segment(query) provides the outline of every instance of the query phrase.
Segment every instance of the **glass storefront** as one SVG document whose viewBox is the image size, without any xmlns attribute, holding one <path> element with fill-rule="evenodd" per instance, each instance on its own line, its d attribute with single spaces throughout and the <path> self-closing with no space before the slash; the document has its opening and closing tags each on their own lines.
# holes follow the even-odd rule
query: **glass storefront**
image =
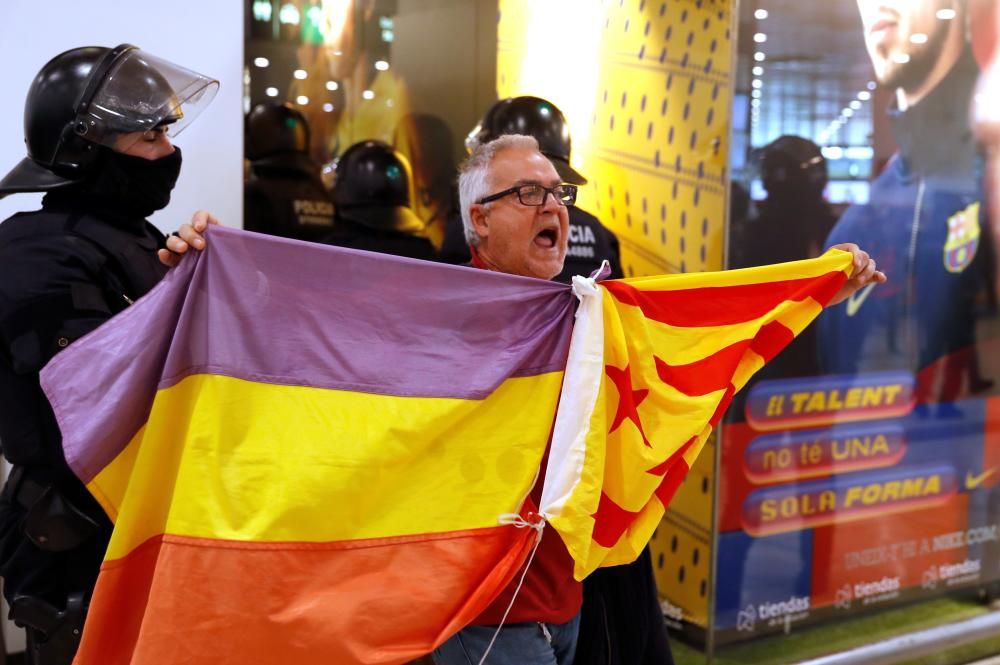
<svg viewBox="0 0 1000 665">
<path fill-rule="evenodd" d="M 932 0 L 807 3 L 778 0 L 741 3 L 736 95 L 740 117 L 734 117 L 733 190 L 749 192 L 750 204 L 731 211 L 729 264 L 739 267 L 814 256 L 833 243 L 854 242 L 866 249 L 890 278 L 887 285 L 862 291 L 830 310 L 762 372 L 727 416 L 720 456 L 716 632 L 721 643 L 904 606 L 935 597 L 995 595 L 1000 584 L 1000 446 L 996 245 L 987 214 L 986 147 L 974 137 L 974 92 L 990 51 L 974 33 L 975 21 L 996 21 L 986 4 Z"/>
<path fill-rule="evenodd" d="M 427 234 L 439 245 L 452 201 L 452 182 L 458 161 L 465 155 L 463 140 L 495 98 L 496 51 L 495 46 L 496 2 L 376 0 L 257 0 L 246 3 L 247 37 L 245 53 L 245 112 L 261 103 L 284 102 L 305 114 L 310 130 L 309 156 L 322 167 L 327 186 L 332 186 L 336 158 L 357 142 L 376 139 L 393 146 L 409 160 L 414 176 L 414 209 L 427 225 Z"/>
<path fill-rule="evenodd" d="M 523 0 L 246 0 L 245 111 L 267 102 L 285 102 L 303 113 L 311 129 L 308 153 L 331 187 L 338 157 L 359 140 L 382 140 L 404 155 L 413 167 L 414 210 L 439 248 L 456 205 L 452 186 L 466 136 L 499 97 L 540 96 L 561 108 L 573 133 L 572 165 L 588 177 L 578 202 L 618 235 L 626 277 L 744 267 L 815 257 L 835 243 L 855 242 L 874 256 L 890 283 L 865 290 L 826 312 L 743 391 L 681 488 L 651 545 L 667 622 L 700 651 L 906 608 L 917 613 L 930 602 L 1000 595 L 1000 329 L 995 232 L 990 223 L 991 131 L 999 124 L 984 105 L 997 92 L 983 83 L 996 68 L 997 10 L 990 0 L 807 1 L 796 0 L 536 1 Z"/>
</svg>

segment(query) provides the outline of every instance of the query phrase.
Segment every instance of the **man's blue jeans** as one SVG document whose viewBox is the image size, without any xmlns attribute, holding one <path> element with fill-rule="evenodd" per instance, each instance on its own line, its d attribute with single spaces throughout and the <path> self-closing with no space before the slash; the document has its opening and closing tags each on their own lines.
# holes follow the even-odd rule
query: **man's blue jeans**
<svg viewBox="0 0 1000 665">
<path fill-rule="evenodd" d="M 503 627 L 483 665 L 572 665 L 577 641 L 580 618 L 578 614 L 566 624 L 545 624 L 534 622 L 509 624 Z M 432 653 L 435 665 L 477 665 L 496 631 L 496 626 L 468 626 L 448 640 Z"/>
</svg>

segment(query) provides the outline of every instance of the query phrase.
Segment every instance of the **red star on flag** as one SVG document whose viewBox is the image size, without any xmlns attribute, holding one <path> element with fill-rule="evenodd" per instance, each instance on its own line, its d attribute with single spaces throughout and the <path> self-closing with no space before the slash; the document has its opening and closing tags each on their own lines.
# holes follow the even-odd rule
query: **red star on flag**
<svg viewBox="0 0 1000 665">
<path fill-rule="evenodd" d="M 606 373 L 617 389 L 619 394 L 619 401 L 616 413 L 608 433 L 615 432 L 627 418 L 635 424 L 641 435 L 646 446 L 652 447 L 646 437 L 637 409 L 649 393 L 648 389 L 633 390 L 630 373 L 630 364 L 623 369 L 606 364 Z"/>
</svg>

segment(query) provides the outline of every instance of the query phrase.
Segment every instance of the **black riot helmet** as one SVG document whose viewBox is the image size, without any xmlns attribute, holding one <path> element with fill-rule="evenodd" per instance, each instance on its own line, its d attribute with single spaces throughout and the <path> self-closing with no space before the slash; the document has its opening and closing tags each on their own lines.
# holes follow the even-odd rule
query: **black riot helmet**
<svg viewBox="0 0 1000 665">
<path fill-rule="evenodd" d="M 821 196 L 828 180 L 826 161 L 818 145 L 807 139 L 797 136 L 785 135 L 780 137 L 761 149 L 760 163 L 761 177 L 769 196 L 781 198 L 816 198 Z"/>
<path fill-rule="evenodd" d="M 491 141 L 502 135 L 519 134 L 532 136 L 538 141 L 540 150 L 553 164 L 560 176 L 567 182 L 581 185 L 587 183 L 587 179 L 570 166 L 571 141 L 569 129 L 565 116 L 554 104 L 538 97 L 522 96 L 498 101 L 487 111 L 482 120 L 466 138 L 466 147 L 471 151 L 477 145 Z"/>
<path fill-rule="evenodd" d="M 25 104 L 24 129 L 27 156 L 0 181 L 0 197 L 15 192 L 48 191 L 85 178 L 100 153 L 99 145 L 122 151 L 129 147 L 127 141 L 138 140 L 142 132 L 167 125 L 167 136 L 175 136 L 200 113 L 216 94 L 218 82 L 145 52 L 134 46 L 123 44 L 114 48 L 98 47 L 75 48 L 58 55 L 42 67 L 30 86 Z"/>
<path fill-rule="evenodd" d="M 379 230 L 390 230 L 404 233 L 419 234 L 424 230 L 424 224 L 411 208 L 412 196 L 412 177 L 410 165 L 405 157 L 381 141 L 368 140 L 353 145 L 337 160 L 335 182 L 332 192 L 337 217 Z"/>
<path fill-rule="evenodd" d="M 307 120 L 303 113 L 285 103 L 263 103 L 254 107 L 247 116 L 246 127 L 246 158 L 253 161 L 277 155 L 291 153 L 299 153 L 304 154 L 308 152 L 310 140 L 310 132 Z"/>
</svg>

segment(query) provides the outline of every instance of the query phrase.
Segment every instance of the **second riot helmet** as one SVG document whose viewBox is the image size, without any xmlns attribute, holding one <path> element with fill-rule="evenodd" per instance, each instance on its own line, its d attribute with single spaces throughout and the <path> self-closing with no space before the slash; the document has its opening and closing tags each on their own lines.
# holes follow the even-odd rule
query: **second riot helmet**
<svg viewBox="0 0 1000 665">
<path fill-rule="evenodd" d="M 246 158 L 253 161 L 280 154 L 295 153 L 307 153 L 309 148 L 310 134 L 308 123 L 304 114 L 287 104 L 266 103 L 255 106 L 247 116 L 246 127 Z"/>
<path fill-rule="evenodd" d="M 337 217 L 380 230 L 391 230 L 406 233 L 421 233 L 424 229 L 424 224 L 412 209 L 412 176 L 410 166 L 405 157 L 381 141 L 368 140 L 353 145 L 337 160 L 335 182 L 332 193 Z"/>
<path fill-rule="evenodd" d="M 565 116 L 554 104 L 538 97 L 523 96 L 499 100 L 487 111 L 482 120 L 467 137 L 466 146 L 470 151 L 477 145 L 491 141 L 502 135 L 519 134 L 532 136 L 538 141 L 540 152 L 548 158 L 564 181 L 575 184 L 586 184 L 587 179 L 570 166 L 571 141 L 569 129 Z"/>
</svg>

